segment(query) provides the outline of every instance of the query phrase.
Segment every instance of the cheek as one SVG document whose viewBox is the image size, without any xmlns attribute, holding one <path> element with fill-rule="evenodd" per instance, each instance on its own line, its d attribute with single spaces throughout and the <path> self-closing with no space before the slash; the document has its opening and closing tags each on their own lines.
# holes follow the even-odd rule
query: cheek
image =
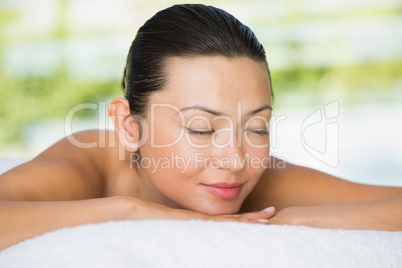
<svg viewBox="0 0 402 268">
<path fill-rule="evenodd" d="M 147 122 L 150 130 L 148 138 L 140 150 L 143 159 L 151 159 L 147 162 L 150 164 L 146 171 L 149 177 L 155 179 L 155 182 L 162 180 L 163 182 L 165 177 L 170 177 L 169 181 L 183 181 L 187 178 L 189 178 L 202 170 L 202 166 L 198 166 L 194 164 L 194 158 L 196 150 L 187 142 L 185 130 L 180 123 L 180 119 L 176 119 L 172 117 L 166 116 L 166 113 L 172 111 L 157 111 L 154 115 L 154 120 L 148 118 Z"/>
<path fill-rule="evenodd" d="M 249 177 L 258 180 L 259 178 L 266 168 L 269 168 L 270 164 L 270 148 L 269 139 L 268 142 L 263 143 L 268 146 L 267 147 L 261 148 L 255 148 L 255 146 L 247 146 L 247 153 L 249 154 L 248 171 Z"/>
<path fill-rule="evenodd" d="M 268 135 L 261 135 L 253 133 L 247 132 L 244 133 L 244 138 L 245 146 L 249 147 L 251 149 L 261 149 L 260 152 L 256 152 L 256 154 L 263 155 L 267 153 L 268 152 L 269 154 L 270 142 L 270 136 Z"/>
<path fill-rule="evenodd" d="M 202 165 L 197 165 L 194 161 L 194 151 L 191 150 L 186 143 L 181 142 L 168 148 L 150 149 L 144 150 L 144 157 L 151 156 L 156 160 L 151 167 L 145 169 L 148 179 L 159 192 L 161 194 L 181 207 L 185 208 L 196 198 L 198 190 L 197 189 L 198 184 L 202 182 L 202 173 L 204 169 Z M 193 210 L 199 210 L 199 207 L 194 207 Z"/>
<path fill-rule="evenodd" d="M 167 190 L 173 187 L 171 185 L 180 185 L 184 187 L 186 185 L 197 183 L 198 176 L 204 169 L 203 164 L 196 162 L 197 154 L 203 154 L 197 150 L 197 153 L 186 141 L 183 137 L 180 141 L 168 146 L 153 146 L 149 143 L 141 148 L 141 155 L 142 159 L 151 159 L 147 163 L 146 172 L 149 178 L 156 187 L 163 191 L 163 189 Z M 155 141 L 165 140 L 162 138 Z"/>
<path fill-rule="evenodd" d="M 184 133 L 184 129 L 180 127 L 172 127 L 172 123 L 166 120 L 156 120 L 153 122 L 151 122 L 150 130 L 151 130 L 149 138 L 150 145 L 154 148 L 168 148 L 176 145 L 176 144 L 180 143 L 183 138 Z"/>
</svg>

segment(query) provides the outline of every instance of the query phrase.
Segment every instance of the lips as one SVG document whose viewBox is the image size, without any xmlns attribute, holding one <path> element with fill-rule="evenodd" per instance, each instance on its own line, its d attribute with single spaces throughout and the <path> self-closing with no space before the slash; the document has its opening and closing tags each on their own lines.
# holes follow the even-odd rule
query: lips
<svg viewBox="0 0 402 268">
<path fill-rule="evenodd" d="M 221 198 L 226 199 L 230 199 L 235 198 L 239 194 L 242 187 L 243 183 L 228 183 L 222 182 L 224 183 L 208 184 L 202 184 L 209 192 Z"/>
</svg>

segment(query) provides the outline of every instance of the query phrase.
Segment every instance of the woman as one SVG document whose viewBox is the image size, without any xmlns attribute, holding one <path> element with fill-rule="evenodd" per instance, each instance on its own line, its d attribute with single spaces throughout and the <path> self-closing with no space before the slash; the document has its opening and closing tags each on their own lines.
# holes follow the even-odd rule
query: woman
<svg viewBox="0 0 402 268">
<path fill-rule="evenodd" d="M 232 221 L 265 224 L 287 224 L 334 228 L 388 230 L 402 230 L 402 188 L 370 186 L 345 181 L 326 174 L 269 157 L 269 121 L 271 114 L 272 86 L 264 49 L 250 29 L 221 9 L 199 5 L 177 5 L 158 13 L 141 27 L 129 51 L 123 82 L 126 97 L 113 99 L 109 107 L 109 114 L 115 126 L 115 132 L 87 131 L 75 134 L 60 141 L 29 162 L 0 175 L 0 248 L 3 249 L 22 240 L 64 227 L 116 220 L 166 219 Z"/>
</svg>

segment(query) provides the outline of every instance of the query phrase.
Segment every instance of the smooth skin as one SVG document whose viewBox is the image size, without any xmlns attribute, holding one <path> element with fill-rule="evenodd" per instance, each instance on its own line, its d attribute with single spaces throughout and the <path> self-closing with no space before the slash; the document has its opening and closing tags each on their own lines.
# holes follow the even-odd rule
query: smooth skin
<svg viewBox="0 0 402 268">
<path fill-rule="evenodd" d="M 0 175 L 0 250 L 24 240 L 57 229 L 85 224 L 119 220 L 162 219 L 232 221 L 263 224 L 278 224 L 301 225 L 326 228 L 361 229 L 402 231 L 402 188 L 374 186 L 352 183 L 315 170 L 283 162 L 279 159 L 270 158 L 271 163 L 284 168 L 266 168 L 262 166 L 235 166 L 234 161 L 214 163 L 213 158 L 222 159 L 266 159 L 269 154 L 269 134 L 263 132 L 271 116 L 271 101 L 268 77 L 264 65 L 247 58 L 229 59 L 218 57 L 200 57 L 196 58 L 172 58 L 167 61 L 168 82 L 165 88 L 151 96 L 149 106 L 143 122 L 133 121 L 127 100 L 120 98 L 114 99 L 109 108 L 109 114 L 115 125 L 115 132 L 93 130 L 76 133 L 58 142 L 30 161 Z M 164 159 L 173 154 L 190 160 L 188 168 L 179 165 L 162 168 L 152 164 L 146 168 L 139 167 L 133 159 L 133 155 L 139 152 L 142 159 Z M 239 194 L 232 198 L 222 198 L 210 192 L 206 186 L 221 182 L 242 184 Z M 197 167 L 194 156 L 199 153 L 205 161 Z M 164 148 L 156 148 L 155 145 L 170 144 Z M 81 144 L 96 144 L 85 149 Z M 180 133 L 184 133 L 181 139 L 177 139 Z"/>
</svg>

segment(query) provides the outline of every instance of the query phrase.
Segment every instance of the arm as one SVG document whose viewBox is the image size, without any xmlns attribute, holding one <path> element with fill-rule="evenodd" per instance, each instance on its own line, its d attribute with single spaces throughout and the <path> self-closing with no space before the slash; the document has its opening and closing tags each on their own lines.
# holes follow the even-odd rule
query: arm
<svg viewBox="0 0 402 268">
<path fill-rule="evenodd" d="M 99 149 L 83 149 L 73 146 L 67 139 L 63 139 L 42 153 L 32 160 L 5 173 L 0 176 L 0 249 L 1 249 L 28 238 L 61 228 L 88 223 L 122 219 L 122 210 L 117 202 L 101 198 L 105 188 L 102 176 L 102 158 L 96 157 L 101 153 Z M 76 135 L 79 139 L 88 141 L 96 139 L 96 132 L 83 132 Z"/>
<path fill-rule="evenodd" d="M 346 203 L 325 205 L 302 207 L 292 207 L 284 209 L 278 212 L 274 217 L 270 219 L 270 224 L 303 225 L 313 227 L 341 229 L 369 230 L 402 231 L 402 195 L 375 200 L 353 203 Z"/>
<path fill-rule="evenodd" d="M 313 169 L 285 163 L 285 169 L 267 169 L 264 173 L 254 191 L 246 201 L 249 209 L 259 209 L 258 204 L 273 205 L 280 211 L 269 222 L 273 224 L 289 224 L 349 229 L 402 230 L 401 211 L 402 188 L 367 185 L 350 182 Z M 276 163 L 281 160 L 275 159 Z"/>
<path fill-rule="evenodd" d="M 52 202 L 48 201 L 32 202 L 10 201 L 0 201 L 0 250 L 29 238 L 48 232 L 62 228 L 75 226 L 83 224 L 102 222 L 113 220 L 119 220 L 123 219 L 124 209 L 123 203 L 117 198 L 102 198 L 97 199 L 78 201 L 62 201 Z"/>
<path fill-rule="evenodd" d="M 262 211 L 240 215 L 212 216 L 186 210 L 169 208 L 169 207 L 144 201 L 138 198 L 130 196 L 109 196 L 108 184 L 105 175 L 109 173 L 108 167 L 112 165 L 109 156 L 111 150 L 103 148 L 81 149 L 70 144 L 68 140 L 64 139 L 54 145 L 31 161 L 0 175 L 0 250 L 31 237 L 62 228 L 91 223 L 130 219 L 136 220 L 143 219 L 192 219 L 259 223 L 258 219 L 267 219 L 275 213 Z M 80 132 L 76 137 L 82 141 L 90 142 L 97 139 L 97 132 Z"/>
<path fill-rule="evenodd" d="M 212 216 L 182 209 L 176 209 L 161 205 L 144 201 L 140 199 L 131 197 L 111 197 L 77 201 L 61 201 L 53 202 L 47 201 L 36 202 L 0 201 L 0 251 L 12 245 L 29 238 L 62 228 L 76 226 L 91 223 L 96 223 L 121 220 L 164 219 L 191 220 L 191 219 L 221 221 L 233 221 L 260 224 L 265 224 L 266 222 L 259 220 L 270 218 L 274 213 L 274 211 L 262 211 L 247 213 L 240 215 L 232 215 Z"/>
</svg>

